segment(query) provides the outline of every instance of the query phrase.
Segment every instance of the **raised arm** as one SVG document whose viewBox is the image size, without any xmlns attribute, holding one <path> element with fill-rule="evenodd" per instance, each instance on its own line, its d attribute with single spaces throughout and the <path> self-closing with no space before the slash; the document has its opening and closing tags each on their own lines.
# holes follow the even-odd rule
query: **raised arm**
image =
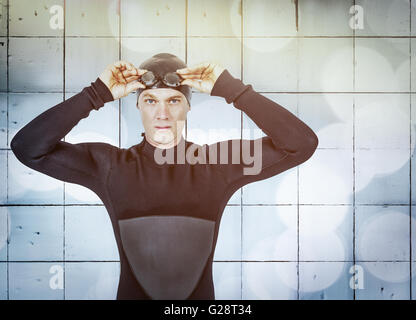
<svg viewBox="0 0 416 320">
<path fill-rule="evenodd" d="M 267 136 L 253 140 L 241 140 L 241 156 L 239 164 L 227 164 L 218 166 L 227 182 L 236 189 L 248 183 L 265 179 L 285 171 L 306 161 L 314 154 L 318 144 L 318 139 L 315 133 L 303 122 L 289 111 L 277 103 L 254 91 L 251 85 L 244 85 L 241 80 L 234 78 L 226 69 L 215 83 L 211 95 L 223 97 L 227 103 L 233 103 L 236 108 L 241 110 L 247 114 Z M 233 158 L 231 154 L 234 150 L 232 145 L 237 140 L 228 140 L 229 159 Z M 256 143 L 261 143 L 261 152 L 256 152 Z M 249 165 L 243 162 L 247 160 L 247 155 L 252 156 Z M 257 171 L 256 164 L 260 164 Z M 244 159 L 244 153 L 246 153 L 246 159 Z"/>
<path fill-rule="evenodd" d="M 78 124 L 80 120 L 87 117 L 93 109 L 99 110 L 105 103 L 124 96 L 138 88 L 138 84 L 134 82 L 135 78 L 126 72 L 127 68 L 120 71 L 120 61 L 107 67 L 103 73 L 89 86 L 84 88 L 81 92 L 43 112 L 18 131 L 11 141 L 11 149 L 20 162 L 33 169 L 60 180 L 83 185 L 92 189 L 104 179 L 111 165 L 111 160 L 118 148 L 109 144 L 97 142 L 73 144 L 60 140 Z M 120 74 L 115 73 L 119 70 Z"/>
<path fill-rule="evenodd" d="M 233 103 L 236 108 L 245 112 L 267 136 L 252 140 L 230 140 L 210 145 L 209 148 L 221 150 L 221 143 L 228 143 L 228 160 L 226 164 L 221 164 L 217 166 L 230 188 L 235 190 L 248 183 L 268 178 L 303 163 L 311 157 L 317 148 L 318 142 L 317 136 L 307 125 L 285 108 L 253 90 L 252 85 L 246 85 L 240 80 L 235 78 L 225 69 L 215 64 L 204 63 L 192 69 L 184 70 L 185 83 L 213 96 L 223 97 L 227 103 Z M 251 151 L 252 163 L 247 165 L 247 149 Z M 262 152 L 256 152 L 256 147 L 260 142 Z M 240 149 L 235 147 L 235 143 L 240 144 Z M 254 166 L 260 163 L 258 171 Z M 238 157 L 238 161 L 231 161 Z M 235 152 L 239 153 L 236 158 Z M 216 162 L 219 163 L 220 156 Z"/>
</svg>

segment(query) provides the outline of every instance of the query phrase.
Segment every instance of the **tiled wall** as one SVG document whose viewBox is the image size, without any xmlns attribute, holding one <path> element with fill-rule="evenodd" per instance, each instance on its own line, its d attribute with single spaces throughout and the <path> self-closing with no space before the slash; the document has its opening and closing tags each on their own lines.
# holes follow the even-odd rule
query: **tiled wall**
<svg viewBox="0 0 416 320">
<path fill-rule="evenodd" d="M 404 0 L 151 0 L 0 0 L 0 299 L 111 299 L 115 297 L 119 272 L 119 257 L 107 212 L 96 195 L 83 187 L 56 180 L 23 166 L 10 150 L 10 140 L 20 128 L 40 113 L 77 93 L 92 82 L 108 64 L 122 58 L 137 65 L 156 52 L 173 52 L 191 65 L 207 60 L 221 63 L 236 77 L 294 113 L 316 132 L 320 141 L 318 149 L 308 161 L 275 177 L 245 186 L 233 195 L 224 212 L 214 261 L 214 280 L 217 299 L 409 299 L 416 298 L 416 227 L 416 165 L 414 155 L 416 119 L 415 103 L 416 1 Z M 64 140 L 69 142 L 100 141 L 126 148 L 139 142 L 143 128 L 133 95 L 112 102 L 79 123 Z M 195 92 L 187 124 L 187 139 L 196 142 L 210 142 L 200 132 L 216 131 L 220 138 L 241 138 L 246 128 L 255 128 L 255 124 L 243 113 L 219 98 Z M 65 18 L 62 29 L 52 29 L 61 8 Z M 357 286 L 351 286 L 354 269 Z"/>
</svg>

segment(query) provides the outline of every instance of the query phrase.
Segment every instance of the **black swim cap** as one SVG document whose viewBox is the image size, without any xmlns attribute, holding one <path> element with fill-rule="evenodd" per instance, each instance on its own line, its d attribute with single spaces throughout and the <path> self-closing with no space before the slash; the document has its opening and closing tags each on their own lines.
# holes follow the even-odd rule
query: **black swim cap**
<svg viewBox="0 0 416 320">
<path fill-rule="evenodd" d="M 166 73 L 171 72 L 176 72 L 177 69 L 186 68 L 187 66 L 183 61 L 176 56 L 172 54 L 168 53 L 159 53 L 144 61 L 139 67 L 139 69 L 144 69 L 152 72 L 158 77 L 162 78 Z M 137 97 L 139 97 L 142 92 L 147 89 L 154 88 L 170 88 L 182 92 L 186 98 L 190 106 L 191 97 L 192 93 L 191 87 L 187 85 L 181 85 L 177 87 L 171 87 L 166 85 L 160 80 L 153 85 L 149 88 L 139 88 L 137 91 Z"/>
</svg>

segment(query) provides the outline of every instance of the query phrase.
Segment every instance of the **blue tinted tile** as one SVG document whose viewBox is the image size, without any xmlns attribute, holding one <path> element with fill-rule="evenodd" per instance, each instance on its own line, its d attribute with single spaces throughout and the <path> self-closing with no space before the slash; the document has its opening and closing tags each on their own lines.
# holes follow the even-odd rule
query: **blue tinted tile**
<svg viewBox="0 0 416 320">
<path fill-rule="evenodd" d="M 120 273 L 120 262 L 82 262 L 78 263 L 68 262 L 65 266 L 65 300 L 114 300 L 116 299 Z"/>
<path fill-rule="evenodd" d="M 72 206 L 65 209 L 65 259 L 69 261 L 74 260 L 80 261 L 85 260 L 119 260 L 119 255 L 110 219 L 104 206 Z"/>
<path fill-rule="evenodd" d="M 307 300 L 353 300 L 353 290 L 350 286 L 350 281 L 353 276 L 350 270 L 352 263 L 350 262 L 301 262 L 299 274 L 300 279 L 299 298 Z"/>
<path fill-rule="evenodd" d="M 241 206 L 226 206 L 223 213 L 221 220 L 215 252 L 214 256 L 214 260 L 241 260 Z"/>
<path fill-rule="evenodd" d="M 363 269 L 363 289 L 356 290 L 356 300 L 408 300 L 410 297 L 410 267 L 409 262 L 367 262 L 365 263 L 360 263 Z"/>
<path fill-rule="evenodd" d="M 334 94 L 329 93 L 325 94 L 299 94 L 299 118 L 304 122 L 317 134 L 319 141 L 318 148 L 352 148 L 353 134 L 353 95 L 349 94 Z"/>
<path fill-rule="evenodd" d="M 7 148 L 8 143 L 7 142 L 7 94 L 3 93 L 0 93 L 0 148 Z"/>
<path fill-rule="evenodd" d="M 7 300 L 7 289 L 8 291 L 7 285 L 8 281 L 7 280 L 7 263 L 3 262 L 0 262 L 0 300 Z"/>
<path fill-rule="evenodd" d="M 5 204 L 7 201 L 7 153 L 9 153 L 5 150 L 0 150 L 0 166 L 2 169 L 0 172 L 0 204 Z"/>
<path fill-rule="evenodd" d="M 299 211 L 299 259 L 309 261 L 353 261 L 353 213 L 352 206 L 300 206 Z"/>
<path fill-rule="evenodd" d="M 40 91 L 45 92 L 58 91 L 62 91 L 63 87 L 63 40 L 58 38 L 9 38 L 9 90 L 17 92 L 36 92 Z"/>
<path fill-rule="evenodd" d="M 7 34 L 7 6 L 8 0 L 0 0 L 0 36 L 6 36 Z"/>
<path fill-rule="evenodd" d="M 359 204 L 409 204 L 409 195 L 410 181 L 409 177 L 410 167 L 409 150 L 403 149 L 357 149 L 355 153 L 355 181 L 356 203 Z"/>
<path fill-rule="evenodd" d="M 9 300 L 62 300 L 64 296 L 64 291 L 63 287 L 64 273 L 63 264 L 54 262 L 52 263 L 39 262 L 35 263 L 28 263 L 9 263 Z"/>
<path fill-rule="evenodd" d="M 11 207 L 0 207 L 0 261 L 7 261 L 7 244 L 8 236 L 10 233 L 9 228 L 10 230 L 10 223 L 9 208 Z"/>
<path fill-rule="evenodd" d="M 311 158 L 299 166 L 299 202 L 302 204 L 351 204 L 353 188 L 352 184 L 353 178 L 353 157 L 352 150 L 340 149 L 317 149 Z M 322 182 L 318 186 L 316 181 Z"/>
<path fill-rule="evenodd" d="M 10 232 L 9 259 L 13 261 L 38 261 L 59 260 L 63 259 L 63 206 L 15 206 L 9 207 L 10 217 Z"/>
<path fill-rule="evenodd" d="M 213 262 L 213 278 L 215 293 L 215 300 L 241 300 L 241 262 Z"/>
<path fill-rule="evenodd" d="M 243 206 L 242 230 L 243 234 L 243 242 L 242 244 L 243 254 L 242 260 L 274 260 L 297 261 L 297 210 L 295 206 Z"/>
<path fill-rule="evenodd" d="M 397 260 L 409 260 L 410 245 L 409 224 L 409 206 L 357 206 L 355 213 L 356 221 L 356 247 L 357 261 L 377 261 L 382 260 L 386 261 Z"/>
<path fill-rule="evenodd" d="M 110 64 L 118 61 L 118 43 L 116 39 L 112 38 L 67 38 L 65 46 L 65 90 L 68 91 L 79 92 L 86 86 L 90 86 L 92 81 L 93 83 L 105 69 Z M 107 53 L 104 55 L 101 53 L 103 52 Z"/>
<path fill-rule="evenodd" d="M 242 300 L 297 300 L 297 286 L 298 282 L 297 275 L 297 262 L 242 262 Z"/>
</svg>

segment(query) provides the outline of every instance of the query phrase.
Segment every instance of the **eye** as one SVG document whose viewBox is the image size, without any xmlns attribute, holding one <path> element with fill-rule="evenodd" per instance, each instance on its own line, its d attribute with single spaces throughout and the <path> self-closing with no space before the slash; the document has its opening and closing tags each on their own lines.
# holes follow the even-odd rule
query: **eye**
<svg viewBox="0 0 416 320">
<path fill-rule="evenodd" d="M 170 102 L 177 103 L 181 102 L 180 101 L 180 99 L 174 98 L 170 99 Z"/>
<path fill-rule="evenodd" d="M 146 98 L 144 101 L 149 104 L 154 104 L 152 103 L 156 100 L 150 98 Z"/>
</svg>

